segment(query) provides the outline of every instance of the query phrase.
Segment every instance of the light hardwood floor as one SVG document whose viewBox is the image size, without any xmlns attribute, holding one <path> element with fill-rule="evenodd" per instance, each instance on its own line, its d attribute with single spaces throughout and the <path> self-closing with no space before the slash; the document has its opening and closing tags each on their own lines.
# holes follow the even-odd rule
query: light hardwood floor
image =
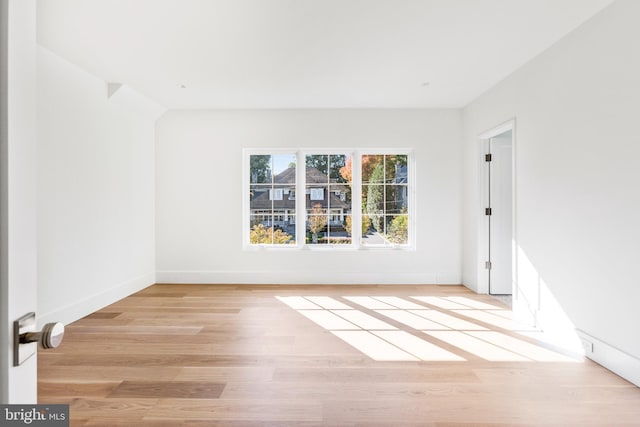
<svg viewBox="0 0 640 427">
<path fill-rule="evenodd" d="M 343 426 L 640 426 L 640 389 L 594 363 L 574 358 L 572 354 L 519 333 L 526 328 L 510 320 L 507 308 L 494 298 L 476 295 L 460 286 L 289 286 L 155 285 L 69 325 L 61 348 L 39 353 L 39 403 L 70 403 L 71 426 L 315 426 L 320 425 Z"/>
</svg>

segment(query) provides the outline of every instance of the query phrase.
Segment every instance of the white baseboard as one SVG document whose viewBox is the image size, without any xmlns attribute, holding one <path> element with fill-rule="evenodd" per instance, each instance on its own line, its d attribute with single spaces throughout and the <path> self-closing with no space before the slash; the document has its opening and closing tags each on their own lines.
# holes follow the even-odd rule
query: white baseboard
<svg viewBox="0 0 640 427">
<path fill-rule="evenodd" d="M 148 273 L 115 286 L 95 295 L 76 301 L 50 312 L 42 314 L 38 316 L 38 328 L 49 322 L 61 322 L 66 325 L 79 319 L 121 299 L 141 290 L 155 283 L 155 272 Z"/>
<path fill-rule="evenodd" d="M 640 387 L 640 359 L 623 351 L 616 348 L 581 330 L 575 329 L 583 345 L 585 356 L 606 368 L 639 387 Z"/>
<path fill-rule="evenodd" d="M 340 272 L 320 273 L 312 271 L 308 272 L 238 271 L 157 271 L 156 276 L 157 283 L 198 284 L 401 284 L 409 285 L 428 284 L 461 284 L 461 278 L 459 273 L 451 273 L 435 274 L 427 273 L 421 274 L 402 272 L 387 272 L 383 273 L 375 272 Z"/>
</svg>

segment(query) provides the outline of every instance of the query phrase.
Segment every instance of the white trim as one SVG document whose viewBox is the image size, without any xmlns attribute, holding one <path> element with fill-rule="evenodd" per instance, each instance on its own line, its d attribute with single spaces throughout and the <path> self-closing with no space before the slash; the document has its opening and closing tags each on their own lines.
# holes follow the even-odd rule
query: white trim
<svg viewBox="0 0 640 427">
<path fill-rule="evenodd" d="M 517 299 L 518 294 L 517 277 L 518 262 L 517 253 L 517 190 L 517 166 L 516 161 L 517 157 L 516 134 L 516 118 L 512 118 L 478 135 L 479 140 L 477 157 L 480 164 L 478 182 L 478 204 L 477 208 L 478 214 L 478 237 L 477 241 L 479 257 L 477 261 L 477 294 L 489 294 L 489 273 L 484 264 L 489 258 L 488 250 L 489 246 L 489 236 L 487 223 L 488 219 L 484 212 L 488 199 L 488 183 L 487 163 L 484 158 L 489 149 L 490 139 L 509 131 L 512 132 L 512 237 L 513 244 L 512 257 L 512 277 L 515 285 L 512 287 L 513 297 Z"/>
<path fill-rule="evenodd" d="M 363 248 L 362 243 L 362 184 L 362 155 L 360 149 L 353 152 L 352 163 L 352 202 L 351 228 L 352 244 L 354 249 L 359 250 Z M 360 183 L 360 185 L 353 185 L 355 182 Z M 355 211 L 359 213 L 358 215 L 354 215 Z"/>
<path fill-rule="evenodd" d="M 334 272 L 330 275 L 319 275 L 315 272 L 261 271 L 228 270 L 226 271 L 160 271 L 156 273 L 157 283 L 187 284 L 306 284 L 310 285 L 323 284 L 349 284 L 422 285 L 430 284 L 447 285 L 459 285 L 462 279 L 459 272 L 414 273 L 403 271 L 387 271 L 383 273 L 367 271 Z"/>
<path fill-rule="evenodd" d="M 416 251 L 417 245 L 417 241 L 416 241 L 418 221 L 416 208 L 417 202 L 416 198 L 418 182 L 416 178 L 415 157 L 413 154 L 413 150 L 407 153 L 407 177 L 409 185 L 408 186 L 408 210 L 409 220 L 408 243 L 405 247 L 408 250 Z"/>
<path fill-rule="evenodd" d="M 484 159 L 484 155 L 488 152 L 490 144 L 488 139 L 480 139 L 479 150 L 477 157 L 480 163 L 480 175 L 478 181 L 479 185 L 478 192 L 480 194 L 478 210 L 479 215 L 478 222 L 478 252 L 480 255 L 477 266 L 478 272 L 477 271 L 478 294 L 489 294 L 489 273 L 486 268 L 485 264 L 489 257 L 488 249 L 489 247 L 489 231 L 487 223 L 488 219 L 484 212 L 487 206 L 489 181 L 488 176 L 488 167 L 487 163 Z"/>
<path fill-rule="evenodd" d="M 38 316 L 37 322 L 39 330 L 45 323 L 57 321 L 67 324 L 71 323 L 122 299 L 156 283 L 156 272 L 150 272 L 138 277 L 137 277 L 115 286 L 103 292 L 65 306 L 60 307 L 55 310 Z"/>
<path fill-rule="evenodd" d="M 305 156 L 301 151 L 297 151 L 296 156 L 296 204 L 295 202 L 296 210 L 295 216 L 296 238 L 296 247 L 299 248 L 304 247 L 305 241 L 305 231 L 306 226 L 305 219 L 300 220 L 300 213 L 306 211 L 306 189 L 304 188 L 305 180 L 305 167 L 298 167 L 305 164 Z"/>
<path fill-rule="evenodd" d="M 621 350 L 577 328 L 576 332 L 583 344 L 585 351 L 585 356 L 639 387 L 640 387 L 640 358 L 636 357 Z"/>
<path fill-rule="evenodd" d="M 359 148 L 358 151 L 363 155 L 392 155 L 396 154 L 413 156 L 413 149 L 404 147 L 392 148 L 370 148 L 364 147 L 366 148 Z"/>
<path fill-rule="evenodd" d="M 514 131 L 515 129 L 516 121 L 515 117 L 504 122 L 499 125 L 488 130 L 482 133 L 478 137 L 479 139 L 486 140 L 494 137 L 504 133 L 510 130 Z"/>
<path fill-rule="evenodd" d="M 519 269 L 518 242 L 518 211 L 517 194 L 518 196 L 517 185 L 518 170 L 517 163 L 517 122 L 515 118 L 510 120 L 512 135 L 512 273 L 513 289 L 512 298 L 519 299 L 518 273 Z"/>
<path fill-rule="evenodd" d="M 250 231 L 249 227 L 250 223 L 250 200 L 250 180 L 249 176 L 250 172 L 250 161 L 248 161 L 249 157 L 254 151 L 243 149 L 241 162 L 242 178 L 242 192 L 245 194 L 242 197 L 242 230 L 241 235 L 242 240 L 241 242 L 243 249 L 247 249 L 251 248 L 250 241 Z"/>
</svg>

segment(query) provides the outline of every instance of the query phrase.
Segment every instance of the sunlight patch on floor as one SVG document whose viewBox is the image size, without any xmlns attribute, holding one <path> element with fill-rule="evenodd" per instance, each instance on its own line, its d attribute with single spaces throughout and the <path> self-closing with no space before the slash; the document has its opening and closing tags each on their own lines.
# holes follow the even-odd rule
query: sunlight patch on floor
<svg viewBox="0 0 640 427">
<path fill-rule="evenodd" d="M 358 326 L 326 310 L 298 310 L 298 312 L 325 329 L 330 330 L 349 330 L 360 329 Z"/>
<path fill-rule="evenodd" d="M 375 361 L 467 361 L 469 354 L 488 361 L 521 362 L 529 361 L 544 362 L 573 362 L 581 360 L 553 350 L 554 346 L 544 346 L 511 336 L 515 333 L 536 337 L 535 330 L 512 319 L 512 312 L 503 308 L 464 297 L 454 296 L 446 297 L 412 296 L 411 299 L 428 305 L 419 304 L 408 299 L 391 296 L 355 296 L 333 297 L 318 295 L 314 296 L 279 296 L 275 298 Z M 490 325 L 498 330 L 490 330 L 482 325 Z M 362 308 L 358 309 L 344 302 L 352 303 Z"/>
<path fill-rule="evenodd" d="M 442 312 L 434 310 L 409 310 L 409 312 L 446 326 L 451 329 L 458 330 L 486 330 L 487 328 Z"/>
<path fill-rule="evenodd" d="M 438 346 L 404 331 L 373 331 L 374 334 L 399 347 L 423 361 L 465 361 L 465 359 Z"/>
<path fill-rule="evenodd" d="M 278 296 L 276 298 L 290 307 L 297 310 L 306 309 L 321 309 L 323 308 L 317 305 L 305 298 L 300 296 L 288 296 L 284 297 Z"/>
<path fill-rule="evenodd" d="M 452 310 L 452 312 L 495 326 L 499 328 L 513 331 L 528 330 L 535 330 L 535 328 L 526 324 L 514 321 L 495 314 L 491 311 L 473 310 Z"/>
<path fill-rule="evenodd" d="M 446 299 L 466 306 L 470 308 L 480 309 L 485 310 L 496 310 L 504 308 L 499 306 L 498 306 L 479 301 L 475 300 L 466 297 L 454 296 L 449 297 L 445 297 Z"/>
<path fill-rule="evenodd" d="M 466 333 L 482 340 L 519 354 L 536 361 L 545 362 L 575 362 L 577 360 L 528 342 L 494 331 L 468 331 Z"/>
<path fill-rule="evenodd" d="M 397 328 L 372 316 L 357 310 L 332 310 L 333 313 L 355 324 L 363 329 L 370 330 L 396 330 Z"/>
<path fill-rule="evenodd" d="M 528 361 L 532 360 L 492 344 L 459 331 L 425 331 L 425 333 L 432 337 L 447 343 L 489 361 Z"/>
<path fill-rule="evenodd" d="M 376 310 L 376 312 L 417 330 L 448 330 L 449 328 L 443 325 L 427 319 L 424 317 L 402 310 Z"/>
<path fill-rule="evenodd" d="M 378 337 L 367 331 L 331 331 L 331 333 L 376 361 L 418 361 L 419 359 L 402 350 L 396 346 Z"/>
<path fill-rule="evenodd" d="M 411 298 L 428 304 L 434 306 L 447 310 L 452 309 L 468 309 L 469 307 L 441 297 L 425 296 L 411 296 Z"/>
<path fill-rule="evenodd" d="M 347 305 L 333 298 L 325 296 L 306 296 L 305 298 L 325 309 L 331 310 L 334 309 L 353 309 L 353 307 Z"/>
<path fill-rule="evenodd" d="M 391 296 L 377 296 L 372 298 L 374 298 L 390 305 L 396 308 L 401 309 L 425 309 L 426 307 L 412 302 L 402 298 Z"/>
<path fill-rule="evenodd" d="M 345 299 L 369 309 L 375 310 L 376 309 L 392 309 L 397 308 L 391 305 L 385 303 L 377 299 L 371 297 L 361 296 L 351 297 L 353 296 L 344 296 Z"/>
</svg>

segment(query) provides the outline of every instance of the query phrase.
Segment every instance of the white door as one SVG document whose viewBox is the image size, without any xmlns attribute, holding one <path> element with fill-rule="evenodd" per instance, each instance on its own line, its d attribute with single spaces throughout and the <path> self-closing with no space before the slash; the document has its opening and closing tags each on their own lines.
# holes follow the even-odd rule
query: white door
<svg viewBox="0 0 640 427">
<path fill-rule="evenodd" d="M 0 279 L 0 335 L 2 350 L 0 356 L 0 399 L 1 403 L 32 404 L 37 402 L 37 360 L 35 354 L 19 366 L 13 366 L 13 322 L 27 313 L 36 311 L 36 272 L 37 268 L 36 249 L 36 90 L 36 0 L 0 0 L 0 39 L 0 83 L 1 87 L 0 104 Z"/>
<path fill-rule="evenodd" d="M 513 285 L 512 272 L 512 130 L 490 138 L 489 145 L 492 160 L 488 162 L 489 178 L 489 204 L 491 211 L 489 218 L 489 260 L 491 264 L 489 271 L 489 294 L 512 294 Z"/>
</svg>

